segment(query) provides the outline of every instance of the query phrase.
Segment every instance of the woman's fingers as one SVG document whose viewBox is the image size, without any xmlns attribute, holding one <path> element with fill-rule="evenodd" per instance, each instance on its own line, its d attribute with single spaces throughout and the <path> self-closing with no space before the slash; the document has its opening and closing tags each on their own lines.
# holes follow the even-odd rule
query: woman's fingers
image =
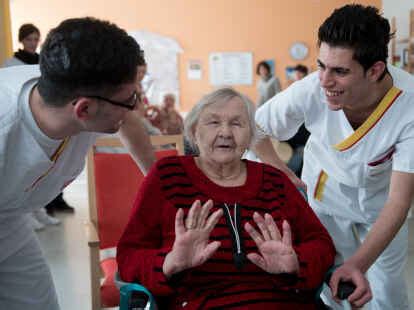
<svg viewBox="0 0 414 310">
<path fill-rule="evenodd" d="M 202 260 L 202 264 L 203 263 L 213 256 L 214 254 L 221 245 L 221 242 L 219 241 L 213 241 L 206 246 L 203 252 Z"/>
<path fill-rule="evenodd" d="M 206 221 L 207 218 L 210 213 L 210 211 L 213 206 L 213 202 L 210 198 L 201 208 L 198 219 L 197 223 L 197 227 L 200 228 L 204 228 Z"/>
<path fill-rule="evenodd" d="M 260 230 L 264 240 L 267 241 L 271 240 L 271 236 L 264 219 L 263 218 L 259 213 L 255 212 L 254 211 L 253 218 Z"/>
<path fill-rule="evenodd" d="M 185 227 L 183 221 L 184 213 L 182 209 L 180 208 L 179 208 L 176 214 L 175 219 L 175 231 L 176 235 L 180 235 L 184 233 L 185 233 Z"/>
<path fill-rule="evenodd" d="M 291 247 L 292 245 L 292 240 L 291 229 L 289 223 L 285 220 L 284 220 L 282 225 L 283 231 L 282 243 L 286 245 L 287 246 Z"/>
<path fill-rule="evenodd" d="M 185 225 L 186 229 L 193 229 L 197 227 L 197 218 L 200 211 L 201 205 L 201 204 L 199 200 L 196 200 L 192 205 L 188 213 L 185 221 Z"/>
<path fill-rule="evenodd" d="M 265 222 L 270 233 L 271 239 L 274 240 L 281 240 L 281 235 L 274 220 L 270 214 L 266 213 L 265 216 Z"/>
<path fill-rule="evenodd" d="M 254 228 L 249 222 L 246 222 L 244 226 L 244 227 L 246 231 L 255 242 L 258 247 L 262 246 L 261 245 L 264 241 L 262 238 L 262 237 Z"/>
<path fill-rule="evenodd" d="M 265 260 L 261 256 L 256 253 L 251 253 L 247 254 L 247 257 L 252 263 L 256 265 L 260 268 L 264 270 L 266 270 L 266 265 Z"/>
<path fill-rule="evenodd" d="M 221 209 L 219 209 L 217 210 L 211 214 L 207 220 L 205 227 L 205 228 L 209 234 L 210 234 L 219 220 L 222 216 L 223 214 L 223 210 Z"/>
</svg>

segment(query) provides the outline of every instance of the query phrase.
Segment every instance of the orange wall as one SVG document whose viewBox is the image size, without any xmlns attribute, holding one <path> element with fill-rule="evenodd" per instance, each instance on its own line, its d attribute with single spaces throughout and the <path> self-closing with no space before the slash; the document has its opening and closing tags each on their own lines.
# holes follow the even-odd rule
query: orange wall
<svg viewBox="0 0 414 310">
<path fill-rule="evenodd" d="M 293 41 L 304 41 L 310 48 L 309 56 L 302 62 L 314 69 L 317 52 L 316 37 L 318 26 L 334 9 L 352 1 L 338 0 L 171 0 L 121 0 L 117 1 L 87 0 L 55 1 L 49 0 L 15 0 L 11 2 L 12 25 L 13 33 L 17 35 L 17 29 L 22 23 L 32 22 L 38 26 L 43 34 L 66 18 L 89 15 L 110 20 L 127 30 L 138 30 L 143 29 L 175 38 L 184 49 L 184 53 L 179 56 L 181 95 L 181 106 L 184 111 L 189 110 L 201 95 L 212 89 L 208 76 L 208 56 L 210 52 L 241 51 L 253 52 L 254 64 L 263 59 L 275 59 L 276 73 L 285 85 L 284 67 L 297 63 L 289 57 L 288 48 Z M 188 59 L 198 59 L 202 61 L 203 76 L 201 80 L 188 80 L 186 73 Z M 256 101 L 256 85 L 235 87 Z M 359 3 L 381 7 L 381 0 L 358 0 Z"/>
</svg>

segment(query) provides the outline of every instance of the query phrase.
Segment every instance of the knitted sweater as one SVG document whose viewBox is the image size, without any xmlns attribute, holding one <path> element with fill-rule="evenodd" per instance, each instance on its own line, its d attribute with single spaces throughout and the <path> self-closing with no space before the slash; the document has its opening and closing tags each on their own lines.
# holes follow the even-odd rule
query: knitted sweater
<svg viewBox="0 0 414 310">
<path fill-rule="evenodd" d="M 178 309 L 185 305 L 185 309 L 222 309 L 230 307 L 234 309 L 314 309 L 314 291 L 320 286 L 326 271 L 334 262 L 335 250 L 332 241 L 327 232 L 295 187 L 282 172 L 265 164 L 247 161 L 247 179 L 244 185 L 235 187 L 222 187 L 210 181 L 196 165 L 193 157 L 189 156 L 163 158 L 155 164 L 143 183 L 138 193 L 129 222 L 118 244 L 117 258 L 121 279 L 130 282 L 139 282 L 148 288 L 155 296 L 170 296 L 168 309 Z M 171 249 L 175 238 L 174 221 L 178 208 L 183 208 L 186 215 L 196 198 L 203 203 L 209 199 L 214 201 L 212 212 L 227 205 L 231 208 L 223 216 L 211 233 L 210 240 L 221 240 L 221 246 L 213 256 L 202 265 L 185 271 L 169 280 L 163 275 L 162 268 L 165 256 Z M 266 212 L 272 215 L 280 231 L 282 222 L 286 219 L 290 223 L 292 231 L 292 242 L 300 263 L 300 271 L 298 275 L 279 274 L 269 274 L 252 263 L 244 255 L 258 250 L 256 244 L 243 229 L 246 220 L 253 224 L 252 215 L 256 211 L 263 215 Z M 236 224 L 240 239 L 241 254 L 237 254 L 237 240 L 230 224 L 229 213 L 236 218 Z"/>
</svg>

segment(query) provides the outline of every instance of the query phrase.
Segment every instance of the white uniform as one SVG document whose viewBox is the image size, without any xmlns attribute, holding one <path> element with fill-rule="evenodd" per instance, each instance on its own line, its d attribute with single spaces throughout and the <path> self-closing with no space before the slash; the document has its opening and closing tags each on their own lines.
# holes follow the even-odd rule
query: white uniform
<svg viewBox="0 0 414 310">
<path fill-rule="evenodd" d="M 0 309 L 21 309 L 54 310 L 59 308 L 49 269 L 41 253 L 37 239 L 31 227 L 27 223 L 26 214 L 37 208 L 41 208 L 58 195 L 82 170 L 87 151 L 96 138 L 97 134 L 91 133 L 82 133 L 61 141 L 50 139 L 39 129 L 32 115 L 28 102 L 30 93 L 35 85 L 40 74 L 38 65 L 31 66 L 20 66 L 0 69 L 0 174 L 2 179 L 0 189 Z"/>
<path fill-rule="evenodd" d="M 389 91 L 369 118 L 356 131 L 351 127 L 343 111 L 333 111 L 328 108 L 324 92 L 320 85 L 317 71 L 296 83 L 270 100 L 256 112 L 256 123 L 267 135 L 271 135 L 280 140 L 285 140 L 293 136 L 303 122 L 311 134 L 305 148 L 302 179 L 307 184 L 309 203 L 317 214 L 330 233 L 340 254 L 339 261 L 343 261 L 354 253 L 377 218 L 387 199 L 392 171 L 414 173 L 414 92 L 414 78 L 401 70 L 391 66 L 390 70 L 395 86 Z M 405 224 L 392 242 L 369 270 L 368 276 L 373 292 L 373 300 L 369 305 L 370 309 L 408 309 L 408 301 L 403 272 L 407 251 L 407 228 Z"/>
</svg>

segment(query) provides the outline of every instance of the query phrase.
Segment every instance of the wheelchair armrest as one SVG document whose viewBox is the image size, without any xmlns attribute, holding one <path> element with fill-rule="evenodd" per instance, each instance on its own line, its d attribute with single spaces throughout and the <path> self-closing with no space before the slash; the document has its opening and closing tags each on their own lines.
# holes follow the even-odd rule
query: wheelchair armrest
<svg viewBox="0 0 414 310">
<path fill-rule="evenodd" d="M 119 272 L 116 272 L 114 278 L 115 285 L 120 289 L 120 310 L 141 310 L 148 309 L 148 304 L 150 310 L 154 310 L 157 309 L 156 303 L 154 298 L 152 294 L 143 286 L 137 283 L 131 283 L 122 281 L 119 275 Z"/>
</svg>

